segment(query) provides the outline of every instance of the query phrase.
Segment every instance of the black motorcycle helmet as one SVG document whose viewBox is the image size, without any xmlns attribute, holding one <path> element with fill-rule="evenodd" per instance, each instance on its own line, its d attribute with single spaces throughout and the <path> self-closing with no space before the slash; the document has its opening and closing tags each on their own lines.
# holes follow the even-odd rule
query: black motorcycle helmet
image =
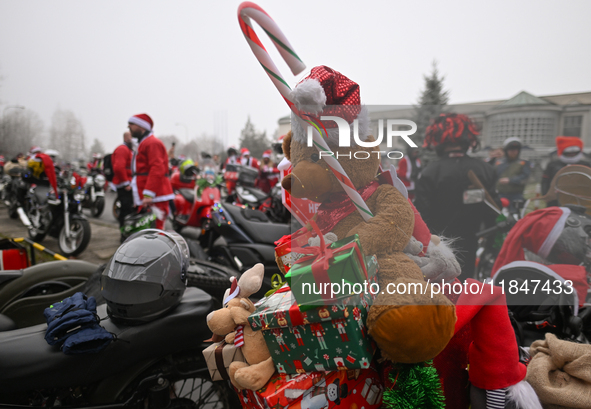
<svg viewBox="0 0 591 409">
<path fill-rule="evenodd" d="M 117 250 L 107 265 L 101 277 L 101 287 L 102 295 L 106 301 L 108 314 L 114 321 L 132 325 L 145 323 L 155 320 L 173 309 L 179 304 L 186 289 L 187 280 L 186 275 L 189 264 L 189 250 L 186 242 L 179 234 L 155 229 L 148 229 L 135 234 L 126 240 Z"/>
<path fill-rule="evenodd" d="M 479 133 L 473 121 L 467 115 L 452 113 L 443 113 L 434 119 L 426 130 L 426 134 L 423 144 L 423 148 L 434 148 L 438 156 L 443 156 L 445 152 L 446 147 L 455 146 L 459 146 L 464 153 L 471 147 L 473 152 L 477 151 L 480 145 L 478 137 Z"/>
</svg>

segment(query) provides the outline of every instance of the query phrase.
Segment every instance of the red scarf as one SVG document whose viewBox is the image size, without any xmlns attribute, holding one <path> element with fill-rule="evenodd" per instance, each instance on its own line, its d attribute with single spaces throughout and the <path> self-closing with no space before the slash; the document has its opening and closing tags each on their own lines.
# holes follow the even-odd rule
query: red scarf
<svg viewBox="0 0 591 409">
<path fill-rule="evenodd" d="M 332 194 L 330 200 L 324 202 L 319 206 L 317 214 L 316 222 L 323 234 L 329 232 L 342 220 L 356 210 L 355 205 L 344 191 L 342 192 Z M 359 193 L 364 201 L 366 202 L 372 194 L 376 191 L 380 184 L 375 180 L 358 190 Z"/>
</svg>

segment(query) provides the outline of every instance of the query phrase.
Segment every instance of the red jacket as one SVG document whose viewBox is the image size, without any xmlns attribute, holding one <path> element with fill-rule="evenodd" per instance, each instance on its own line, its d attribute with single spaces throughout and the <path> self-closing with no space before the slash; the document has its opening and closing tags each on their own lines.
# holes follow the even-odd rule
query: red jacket
<svg viewBox="0 0 591 409">
<path fill-rule="evenodd" d="M 398 163 L 397 174 L 399 178 L 407 188 L 411 191 L 415 189 L 415 185 L 414 181 L 412 177 L 413 173 L 413 166 L 412 160 L 405 156 Z M 421 164 L 419 158 L 415 161 L 419 168 Z"/>
<path fill-rule="evenodd" d="M 132 179 L 132 174 L 131 165 L 133 156 L 133 152 L 127 145 L 123 144 L 115 149 L 111 157 L 113 172 L 112 184 L 117 188 L 123 187 L 129 185 Z"/>
<path fill-rule="evenodd" d="M 257 159 L 251 156 L 247 159 L 246 157 L 241 157 L 240 162 L 241 164 L 245 166 L 249 166 L 254 168 L 259 169 L 259 163 Z"/>
<path fill-rule="evenodd" d="M 174 198 L 173 190 L 168 175 L 169 169 L 168 158 L 168 154 L 164 144 L 152 134 L 142 139 L 138 147 L 136 154 L 132 163 L 132 170 L 134 174 L 132 181 L 132 186 L 136 205 L 141 205 L 143 196 L 148 196 L 152 197 L 154 202 L 163 202 L 168 201 Z"/>
</svg>

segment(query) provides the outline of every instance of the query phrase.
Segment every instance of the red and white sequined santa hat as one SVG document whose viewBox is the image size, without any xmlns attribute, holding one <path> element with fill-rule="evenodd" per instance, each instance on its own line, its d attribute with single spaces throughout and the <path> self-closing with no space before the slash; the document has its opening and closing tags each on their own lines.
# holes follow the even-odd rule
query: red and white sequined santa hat
<svg viewBox="0 0 591 409">
<path fill-rule="evenodd" d="M 311 120 L 320 127 L 326 129 L 329 143 L 338 146 L 339 138 L 338 124 L 332 120 L 320 120 L 321 116 L 334 116 L 345 119 L 350 126 L 351 144 L 355 144 L 353 136 L 353 123 L 357 121 L 360 140 L 366 141 L 371 132 L 369 114 L 367 108 L 361 105 L 359 85 L 334 69 L 324 66 L 317 66 L 312 69 L 309 75 L 294 88 L 291 95 L 296 107 L 304 116 L 304 120 Z M 291 118 L 292 137 L 296 142 L 307 143 L 307 130 L 302 127 L 292 111 Z"/>
<path fill-rule="evenodd" d="M 153 125 L 153 121 L 150 116 L 144 113 L 145 114 L 139 114 L 133 115 L 130 119 L 129 117 L 128 123 L 137 125 L 144 129 L 148 131 L 152 131 Z"/>
<path fill-rule="evenodd" d="M 583 146 L 583 142 L 581 138 L 577 137 L 562 136 L 558 136 L 555 141 L 556 141 L 557 150 L 558 156 L 562 156 L 564 152 L 565 153 L 577 153 L 582 151 Z"/>
<path fill-rule="evenodd" d="M 565 223 L 571 211 L 567 208 L 563 207 L 548 207 L 550 208 L 541 209 L 530 213 L 516 223 L 507 236 L 493 267 L 492 273 L 494 273 L 503 266 L 511 262 L 516 261 L 525 260 L 524 248 L 543 258 L 547 258 L 554 245 L 564 229 Z"/>
</svg>

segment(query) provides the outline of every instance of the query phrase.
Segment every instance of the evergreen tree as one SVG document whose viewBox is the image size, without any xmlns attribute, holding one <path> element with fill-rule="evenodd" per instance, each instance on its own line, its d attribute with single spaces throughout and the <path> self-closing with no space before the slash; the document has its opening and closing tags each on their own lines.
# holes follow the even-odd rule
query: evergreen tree
<svg viewBox="0 0 591 409">
<path fill-rule="evenodd" d="M 101 141 L 96 138 L 95 138 L 92 145 L 90 149 L 91 154 L 94 153 L 98 153 L 102 155 L 104 155 L 105 151 L 104 147 Z"/>
<path fill-rule="evenodd" d="M 248 116 L 247 122 L 244 128 L 241 132 L 241 136 L 239 141 L 240 145 L 240 148 L 247 148 L 250 152 L 251 156 L 258 158 L 261 158 L 264 151 L 270 148 L 271 144 L 266 135 L 265 131 L 258 133 Z"/>
<path fill-rule="evenodd" d="M 433 60 L 432 67 L 432 73 L 428 76 L 424 76 L 425 83 L 424 88 L 421 92 L 418 103 L 415 107 L 415 111 L 414 120 L 417 125 L 417 132 L 413 138 L 419 147 L 425 136 L 426 129 L 429 125 L 431 120 L 443 112 L 449 100 L 449 91 L 444 89 L 444 77 L 439 75 L 437 67 L 437 62 Z"/>
</svg>

